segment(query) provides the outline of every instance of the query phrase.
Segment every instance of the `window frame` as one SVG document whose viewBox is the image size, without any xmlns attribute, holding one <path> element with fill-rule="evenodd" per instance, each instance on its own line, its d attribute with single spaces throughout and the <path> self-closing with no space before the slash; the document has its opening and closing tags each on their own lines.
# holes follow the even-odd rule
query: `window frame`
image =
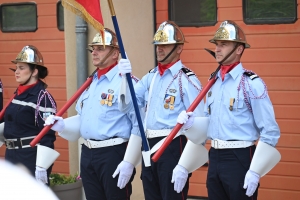
<svg viewBox="0 0 300 200">
<path fill-rule="evenodd" d="M 216 7 L 215 14 L 216 18 L 214 22 L 206 22 L 198 23 L 200 22 L 190 23 L 182 23 L 175 20 L 175 13 L 173 11 L 172 6 L 172 2 L 170 2 L 174 0 L 168 0 L 168 18 L 176 23 L 178 26 L 183 27 L 200 27 L 215 26 L 218 22 L 218 15 L 217 17 L 218 11 L 217 0 L 214 0 Z"/>
<path fill-rule="evenodd" d="M 17 3 L 6 3 L 0 4 L 0 27 L 2 32 L 5 33 L 14 33 L 31 32 L 36 32 L 38 28 L 38 15 L 37 4 L 34 2 L 19 2 Z M 6 6 L 23 6 L 26 5 L 34 5 L 35 10 L 36 12 L 36 16 L 35 14 L 36 20 L 35 29 L 15 30 L 3 30 L 3 25 L 2 12 L 2 8 Z"/>
<path fill-rule="evenodd" d="M 247 11 L 246 5 L 248 0 L 243 0 L 242 2 L 243 20 L 245 24 L 250 25 L 254 25 L 271 24 L 292 24 L 296 22 L 298 18 L 297 8 L 298 4 L 297 5 L 297 0 L 294 0 L 295 7 L 295 11 L 296 15 L 294 19 L 289 19 L 283 20 L 279 18 L 270 20 L 267 19 L 263 20 L 252 19 L 248 19 L 246 15 Z"/>
<path fill-rule="evenodd" d="M 60 4 L 63 8 L 64 9 L 64 7 L 62 5 L 62 4 L 61 0 L 57 2 L 56 5 L 56 11 L 57 25 L 57 29 L 60 31 L 64 31 L 64 26 L 63 24 L 63 29 L 59 28 L 59 6 Z M 64 19 L 64 16 L 63 17 Z"/>
</svg>

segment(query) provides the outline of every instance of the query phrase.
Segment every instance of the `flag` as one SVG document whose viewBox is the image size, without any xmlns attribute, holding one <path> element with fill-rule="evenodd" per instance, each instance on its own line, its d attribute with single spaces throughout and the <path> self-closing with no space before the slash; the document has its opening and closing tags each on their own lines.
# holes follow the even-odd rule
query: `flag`
<svg viewBox="0 0 300 200">
<path fill-rule="evenodd" d="M 101 11 L 100 6 L 100 0 L 62 0 L 62 3 L 63 7 L 69 10 L 79 16 L 83 18 L 87 23 L 92 25 L 97 31 L 99 31 L 102 36 L 103 40 L 104 39 L 103 35 L 104 31 L 104 25 Z"/>
</svg>

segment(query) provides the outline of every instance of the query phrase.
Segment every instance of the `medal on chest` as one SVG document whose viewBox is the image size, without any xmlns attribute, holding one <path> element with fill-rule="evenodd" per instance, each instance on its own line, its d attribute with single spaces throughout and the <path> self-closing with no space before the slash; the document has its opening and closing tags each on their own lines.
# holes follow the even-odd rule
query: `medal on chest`
<svg viewBox="0 0 300 200">
<path fill-rule="evenodd" d="M 101 99 L 100 104 L 103 105 L 105 104 L 105 99 L 107 98 L 107 94 L 106 93 L 102 93 L 101 95 Z"/>
<path fill-rule="evenodd" d="M 167 94 L 165 96 L 164 104 L 164 108 L 167 109 L 173 110 L 174 108 L 175 98 L 176 97 L 171 95 Z"/>
<path fill-rule="evenodd" d="M 110 94 L 109 93 L 108 102 L 108 106 L 112 106 L 112 102 L 113 98 L 114 95 Z"/>
</svg>

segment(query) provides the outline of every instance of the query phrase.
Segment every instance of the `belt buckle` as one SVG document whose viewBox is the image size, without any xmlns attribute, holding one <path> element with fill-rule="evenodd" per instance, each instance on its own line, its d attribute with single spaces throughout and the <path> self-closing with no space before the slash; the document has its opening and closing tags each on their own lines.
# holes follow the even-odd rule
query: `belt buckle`
<svg viewBox="0 0 300 200">
<path fill-rule="evenodd" d="M 213 140 L 214 148 L 217 149 L 218 149 L 218 140 Z"/>
<path fill-rule="evenodd" d="M 5 140 L 7 141 L 5 142 L 8 149 L 14 149 L 15 148 L 14 141 L 9 140 Z"/>
</svg>

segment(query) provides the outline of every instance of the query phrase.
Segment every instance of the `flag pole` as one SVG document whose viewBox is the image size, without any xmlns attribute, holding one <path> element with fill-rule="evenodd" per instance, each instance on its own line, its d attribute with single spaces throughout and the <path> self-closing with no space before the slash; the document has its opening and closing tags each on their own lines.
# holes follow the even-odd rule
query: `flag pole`
<svg viewBox="0 0 300 200">
<path fill-rule="evenodd" d="M 135 94 L 134 88 L 132 82 L 131 74 L 127 72 L 126 76 L 128 84 L 130 91 L 133 104 L 137 119 L 142 140 L 143 148 L 145 152 L 149 151 L 148 143 L 146 138 L 141 117 L 138 106 Z M 115 12 L 112 0 L 108 0 L 109 7 L 113 23 L 116 34 L 117 37 L 120 50 L 120 51 L 122 58 L 126 59 L 127 58 L 123 44 L 119 28 L 116 15 Z"/>
</svg>

